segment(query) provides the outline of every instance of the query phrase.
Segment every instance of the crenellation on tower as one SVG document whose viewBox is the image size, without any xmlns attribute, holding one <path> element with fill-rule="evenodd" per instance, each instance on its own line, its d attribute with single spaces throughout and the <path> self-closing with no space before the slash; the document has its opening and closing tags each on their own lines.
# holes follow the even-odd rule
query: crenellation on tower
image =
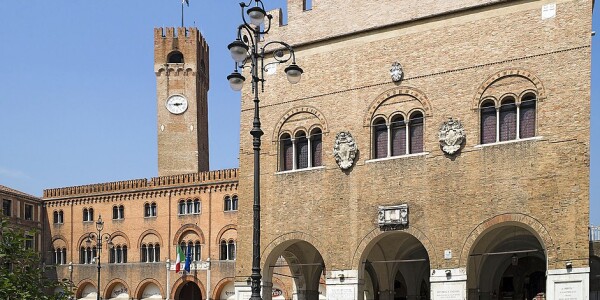
<svg viewBox="0 0 600 300">
<path fill-rule="evenodd" d="M 154 46 L 155 62 L 155 71 L 157 78 L 158 136 L 158 167 L 160 176 L 209 171 L 207 103 L 207 94 L 209 87 L 209 77 L 208 73 L 209 51 L 208 45 L 197 28 L 189 27 L 168 27 L 155 29 L 155 42 Z"/>
</svg>

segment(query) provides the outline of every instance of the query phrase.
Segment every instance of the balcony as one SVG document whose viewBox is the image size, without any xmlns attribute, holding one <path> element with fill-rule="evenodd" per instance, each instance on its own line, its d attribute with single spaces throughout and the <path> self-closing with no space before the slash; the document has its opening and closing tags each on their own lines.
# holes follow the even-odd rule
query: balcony
<svg viewBox="0 0 600 300">
<path fill-rule="evenodd" d="M 590 225 L 589 228 L 589 238 L 590 242 L 599 242 L 600 240 L 600 226 L 596 226 Z"/>
</svg>

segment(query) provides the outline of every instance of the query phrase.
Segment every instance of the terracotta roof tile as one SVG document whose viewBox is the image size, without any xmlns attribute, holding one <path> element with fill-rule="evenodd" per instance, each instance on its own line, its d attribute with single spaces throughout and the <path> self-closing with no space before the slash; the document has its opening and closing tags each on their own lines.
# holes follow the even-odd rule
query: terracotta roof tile
<svg viewBox="0 0 600 300">
<path fill-rule="evenodd" d="M 28 194 L 11 188 L 1 185 L 0 186 L 0 192 L 10 193 L 10 194 L 27 197 L 32 198 L 40 199 L 41 200 L 39 197 Z"/>
</svg>

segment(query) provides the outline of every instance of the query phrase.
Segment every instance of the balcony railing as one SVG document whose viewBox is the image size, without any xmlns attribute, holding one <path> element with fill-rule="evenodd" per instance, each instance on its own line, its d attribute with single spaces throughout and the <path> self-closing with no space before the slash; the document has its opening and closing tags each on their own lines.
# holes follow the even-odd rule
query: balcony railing
<svg viewBox="0 0 600 300">
<path fill-rule="evenodd" d="M 589 240 L 593 242 L 596 241 L 600 241 L 600 226 L 589 226 Z"/>
</svg>

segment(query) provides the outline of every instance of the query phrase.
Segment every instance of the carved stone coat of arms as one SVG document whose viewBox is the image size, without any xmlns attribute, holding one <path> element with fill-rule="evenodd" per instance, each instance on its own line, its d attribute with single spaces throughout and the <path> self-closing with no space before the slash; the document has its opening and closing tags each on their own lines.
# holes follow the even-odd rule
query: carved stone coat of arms
<svg viewBox="0 0 600 300">
<path fill-rule="evenodd" d="M 350 132 L 339 132 L 336 136 L 333 152 L 335 158 L 337 163 L 341 169 L 345 170 L 349 168 L 353 165 L 356 154 L 358 150 L 355 142 Z"/>
<path fill-rule="evenodd" d="M 455 153 L 460 149 L 463 142 L 466 136 L 464 128 L 461 122 L 450 117 L 449 120 L 443 123 L 440 129 L 439 134 L 439 140 L 443 151 L 448 154 L 451 155 Z"/>
<path fill-rule="evenodd" d="M 391 77 L 393 82 L 398 82 L 402 80 L 404 74 L 402 68 L 401 64 L 397 62 L 394 62 L 391 67 L 390 72 Z"/>
</svg>

